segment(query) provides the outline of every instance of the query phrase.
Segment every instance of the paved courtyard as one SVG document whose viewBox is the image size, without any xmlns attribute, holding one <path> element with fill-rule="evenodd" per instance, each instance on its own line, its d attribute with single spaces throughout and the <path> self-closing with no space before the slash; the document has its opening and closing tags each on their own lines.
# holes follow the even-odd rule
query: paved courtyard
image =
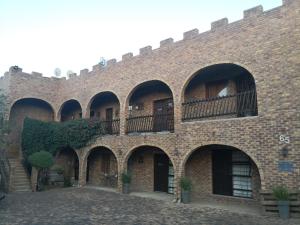
<svg viewBox="0 0 300 225">
<path fill-rule="evenodd" d="M 201 207 L 190 205 L 179 204 L 152 199 L 126 195 L 98 190 L 83 188 L 67 188 L 65 189 L 58 189 L 44 192 L 32 193 L 19 193 L 9 194 L 5 199 L 0 202 L 0 224 L 4 225 L 17 224 L 15 225 L 28 224 L 45 225 L 43 224 L 75 225 L 80 224 L 84 225 L 95 224 L 123 225 L 158 224 L 162 225 L 167 224 L 173 225 L 177 224 L 196 225 L 295 225 L 300 224 L 300 220 L 293 219 L 285 221 L 275 218 L 235 213 L 224 210 Z"/>
</svg>

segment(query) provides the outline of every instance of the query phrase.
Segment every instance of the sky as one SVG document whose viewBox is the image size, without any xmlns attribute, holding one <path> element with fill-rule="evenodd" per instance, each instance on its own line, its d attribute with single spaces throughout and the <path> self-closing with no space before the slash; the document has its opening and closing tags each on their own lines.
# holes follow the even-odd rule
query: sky
<svg viewBox="0 0 300 225">
<path fill-rule="evenodd" d="M 64 77 L 69 70 L 78 74 L 81 69 L 87 68 L 91 70 L 93 65 L 98 64 L 102 56 L 107 60 L 115 58 L 119 61 L 123 54 L 130 52 L 137 56 L 140 48 L 150 45 L 154 48 L 158 48 L 161 40 L 171 37 L 176 41 L 181 40 L 184 32 L 195 28 L 199 29 L 199 33 L 209 30 L 211 22 L 226 17 L 231 22 L 242 19 L 244 10 L 261 4 L 267 10 L 281 5 L 283 0 L 211 0 L 207 1 L 193 0 L 153 0 L 149 1 L 137 0 L 105 0 L 24 0 L 0 0 L 0 77 L 8 70 L 10 66 L 17 65 L 30 74 L 33 71 L 43 73 L 44 76 L 54 76 L 54 68 L 60 68 Z"/>
</svg>

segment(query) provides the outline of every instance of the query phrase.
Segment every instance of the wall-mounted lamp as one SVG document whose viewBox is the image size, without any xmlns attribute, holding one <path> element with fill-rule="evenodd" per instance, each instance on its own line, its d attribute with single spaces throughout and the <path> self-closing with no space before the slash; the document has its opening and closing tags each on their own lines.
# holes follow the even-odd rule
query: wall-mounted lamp
<svg viewBox="0 0 300 225">
<path fill-rule="evenodd" d="M 288 155 L 289 149 L 288 151 L 287 147 L 283 147 L 281 150 L 281 154 L 283 157 L 287 157 Z"/>
</svg>

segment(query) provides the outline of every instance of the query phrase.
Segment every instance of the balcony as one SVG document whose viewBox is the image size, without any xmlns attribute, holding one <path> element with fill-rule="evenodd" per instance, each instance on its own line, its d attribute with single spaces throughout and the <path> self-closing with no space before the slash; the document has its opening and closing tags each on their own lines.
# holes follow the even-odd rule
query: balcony
<svg viewBox="0 0 300 225">
<path fill-rule="evenodd" d="M 182 104 L 182 108 L 183 112 L 182 119 L 184 121 L 192 120 L 196 120 L 204 118 L 221 117 L 240 117 L 253 116 L 257 115 L 256 90 L 251 90 L 231 95 L 211 98 L 186 102 Z"/>
<path fill-rule="evenodd" d="M 174 118 L 173 114 L 159 114 L 157 115 L 149 115 L 143 116 L 131 117 L 126 119 L 127 125 L 126 133 L 132 133 L 151 132 L 160 132 L 164 131 L 173 132 L 174 130 Z"/>
<path fill-rule="evenodd" d="M 96 126 L 100 128 L 98 129 L 101 129 L 101 134 L 104 135 L 119 135 L 120 133 L 120 119 L 108 120 L 104 120 L 90 119 L 93 123 L 97 123 L 98 126 Z"/>
</svg>

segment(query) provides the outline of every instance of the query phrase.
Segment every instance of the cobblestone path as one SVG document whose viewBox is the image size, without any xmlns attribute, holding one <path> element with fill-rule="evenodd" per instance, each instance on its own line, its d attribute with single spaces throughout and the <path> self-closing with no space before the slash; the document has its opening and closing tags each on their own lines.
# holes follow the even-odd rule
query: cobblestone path
<svg viewBox="0 0 300 225">
<path fill-rule="evenodd" d="M 21 225 L 25 224 L 36 225 L 42 225 L 47 224 L 54 225 L 87 225 L 91 224 L 104 225 L 139 225 L 143 224 L 156 225 L 156 224 L 163 225 L 167 224 L 174 225 L 178 224 L 183 225 L 282 225 L 300 225 L 300 220 L 296 219 L 292 219 L 285 221 L 275 218 L 234 213 L 224 210 L 199 207 L 188 205 L 165 202 L 157 200 L 125 195 L 116 193 L 82 188 L 67 188 L 35 193 L 16 193 L 7 195 L 5 199 L 0 202 L 0 225 Z"/>
</svg>

